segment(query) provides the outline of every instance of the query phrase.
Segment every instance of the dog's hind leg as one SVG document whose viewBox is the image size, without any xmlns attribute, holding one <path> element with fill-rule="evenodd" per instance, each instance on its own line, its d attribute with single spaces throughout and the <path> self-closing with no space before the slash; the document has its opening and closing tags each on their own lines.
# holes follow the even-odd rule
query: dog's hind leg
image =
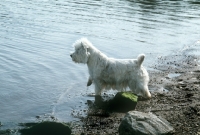
<svg viewBox="0 0 200 135">
<path fill-rule="evenodd" d="M 90 86 L 92 84 L 92 80 L 90 76 L 89 76 L 87 84 L 87 86 Z"/>
</svg>

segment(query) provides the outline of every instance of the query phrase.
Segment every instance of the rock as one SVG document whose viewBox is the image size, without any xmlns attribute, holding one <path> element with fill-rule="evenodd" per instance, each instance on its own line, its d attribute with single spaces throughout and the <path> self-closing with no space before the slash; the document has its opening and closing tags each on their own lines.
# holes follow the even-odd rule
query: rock
<svg viewBox="0 0 200 135">
<path fill-rule="evenodd" d="M 155 115 L 151 113 L 146 113 L 135 111 L 131 111 L 127 113 L 120 124 L 119 129 L 119 135 L 170 135 L 174 133 L 173 127 L 171 127 L 169 122 L 162 118 Z"/>
<path fill-rule="evenodd" d="M 11 134 L 9 130 L 0 130 L 0 135 L 10 135 Z"/>
<path fill-rule="evenodd" d="M 114 98 L 110 101 L 110 106 L 112 109 L 112 110 L 120 112 L 126 112 L 132 110 L 134 110 L 137 104 L 138 97 L 132 93 L 130 92 L 120 92 L 116 94 Z"/>
<path fill-rule="evenodd" d="M 34 125 L 29 128 L 21 129 L 20 132 L 22 135 L 69 135 L 71 134 L 71 130 L 66 124 L 55 122 L 41 122 L 43 123 L 39 123 Z"/>
<path fill-rule="evenodd" d="M 96 102 L 92 103 L 89 104 L 88 102 L 88 106 L 91 108 L 100 108 L 107 111 L 112 112 L 127 112 L 131 110 L 134 110 L 137 104 L 138 97 L 132 93 L 130 92 L 120 92 L 116 94 L 115 97 L 108 100 L 104 100 L 101 96 L 95 96 L 95 101 Z"/>
</svg>

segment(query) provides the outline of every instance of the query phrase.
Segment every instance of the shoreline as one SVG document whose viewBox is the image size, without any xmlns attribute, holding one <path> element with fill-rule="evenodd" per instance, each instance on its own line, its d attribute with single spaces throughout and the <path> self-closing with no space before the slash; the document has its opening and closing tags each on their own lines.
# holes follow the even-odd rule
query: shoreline
<svg viewBox="0 0 200 135">
<path fill-rule="evenodd" d="M 173 84 L 168 84 L 166 88 L 171 89 L 167 92 L 161 92 L 153 93 L 153 95 L 151 99 L 147 101 L 139 101 L 136 110 L 144 112 L 151 112 L 158 116 L 160 116 L 165 119 L 171 124 L 175 131 L 174 135 L 181 135 L 185 134 L 190 135 L 188 134 L 200 135 L 200 95 L 200 86 L 199 88 L 200 82 L 199 78 L 200 76 L 200 71 L 195 71 L 197 72 L 189 73 L 184 73 L 178 77 L 174 78 L 173 80 Z"/>
<path fill-rule="evenodd" d="M 190 135 L 200 135 L 200 76 L 199 57 L 195 56 L 185 56 L 185 59 L 182 61 L 175 60 L 172 62 L 167 61 L 169 58 L 161 58 L 159 64 L 152 67 L 158 71 L 153 70 L 149 72 L 150 77 L 149 88 L 154 92 L 151 92 L 152 98 L 148 100 L 143 101 L 139 100 L 136 107 L 136 111 L 146 112 L 150 112 L 167 120 L 171 125 L 174 129 L 174 135 L 181 135 L 185 134 Z M 126 113 L 120 113 L 112 112 L 109 117 L 99 116 L 89 116 L 80 120 L 82 124 L 76 126 L 80 130 L 74 130 L 73 134 L 103 134 L 118 135 L 118 128 L 122 119 Z M 93 123 L 89 124 L 85 122 L 86 120 L 93 121 Z M 176 55 L 171 57 L 170 61 L 174 58 L 180 57 Z"/>
<path fill-rule="evenodd" d="M 181 75 L 177 77 L 171 78 L 166 78 L 160 82 L 158 81 L 156 82 L 168 90 L 166 91 L 162 91 L 152 92 L 152 98 L 148 100 L 142 100 L 144 101 L 139 100 L 136 107 L 136 111 L 146 112 L 150 112 L 167 120 L 171 125 L 174 129 L 174 135 L 181 135 L 185 134 L 190 135 L 200 135 L 200 96 L 200 71 L 193 71 L 181 73 Z M 87 116 L 86 118 L 82 118 L 80 122 L 75 126 L 75 130 L 72 132 L 77 135 L 83 134 L 103 134 L 118 135 L 118 128 L 122 119 L 126 113 L 115 113 L 117 112 L 110 113 L 108 117 L 104 115 L 100 112 L 101 116 L 99 115 Z M 160 78 L 157 76 L 158 79 Z"/>
</svg>

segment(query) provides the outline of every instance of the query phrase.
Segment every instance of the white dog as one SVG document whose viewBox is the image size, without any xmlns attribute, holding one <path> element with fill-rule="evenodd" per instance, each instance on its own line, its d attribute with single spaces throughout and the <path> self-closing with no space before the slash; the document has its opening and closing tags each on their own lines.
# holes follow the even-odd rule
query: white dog
<svg viewBox="0 0 200 135">
<path fill-rule="evenodd" d="M 89 71 L 90 76 L 88 80 L 87 86 L 91 85 L 93 82 L 95 86 L 95 94 L 97 95 L 101 95 L 102 90 L 105 89 L 114 89 L 118 90 L 123 91 L 128 87 L 136 94 L 140 95 L 146 98 L 150 98 L 152 96 L 151 95 L 148 89 L 149 76 L 146 70 L 142 65 L 145 55 L 143 54 L 139 55 L 137 59 L 118 59 L 110 58 L 108 57 L 93 46 L 91 42 L 90 42 L 85 38 L 81 38 L 81 39 L 76 41 L 73 45 L 75 48 L 75 52 L 70 55 L 73 61 L 77 63 L 82 63 L 87 64 Z"/>
</svg>

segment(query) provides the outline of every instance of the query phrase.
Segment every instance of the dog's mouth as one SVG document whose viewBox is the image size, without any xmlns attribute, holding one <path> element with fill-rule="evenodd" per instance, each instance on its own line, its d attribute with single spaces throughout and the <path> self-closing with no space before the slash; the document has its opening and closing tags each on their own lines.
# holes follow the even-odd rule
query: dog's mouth
<svg viewBox="0 0 200 135">
<path fill-rule="evenodd" d="M 72 61 L 76 62 L 72 56 L 71 59 L 72 57 Z"/>
<path fill-rule="evenodd" d="M 73 62 L 78 63 L 74 58 L 70 55 Z"/>
</svg>

